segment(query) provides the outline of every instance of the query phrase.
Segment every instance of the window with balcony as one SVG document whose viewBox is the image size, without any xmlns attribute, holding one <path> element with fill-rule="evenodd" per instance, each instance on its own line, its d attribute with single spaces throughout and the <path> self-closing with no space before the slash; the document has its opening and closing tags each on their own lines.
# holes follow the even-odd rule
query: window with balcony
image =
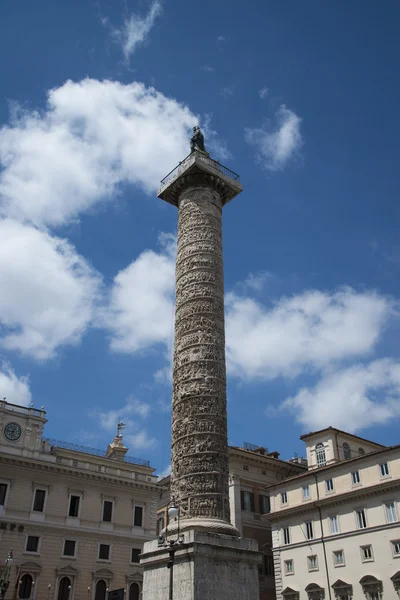
<svg viewBox="0 0 400 600">
<path fill-rule="evenodd" d="M 310 498 L 310 492 L 309 485 L 306 485 L 302 487 L 303 495 L 303 499 L 305 500 Z"/>
<path fill-rule="evenodd" d="M 352 485 L 356 485 L 360 483 L 360 475 L 358 470 L 351 473 L 351 475 Z"/>
<path fill-rule="evenodd" d="M 351 458 L 351 450 L 349 444 L 346 442 L 344 442 L 343 445 L 343 451 L 344 459 L 347 460 Z"/>
<path fill-rule="evenodd" d="M 285 573 L 286 575 L 290 575 L 294 574 L 294 563 L 292 559 L 288 560 L 285 560 L 284 563 L 284 567 Z"/>
<path fill-rule="evenodd" d="M 364 509 L 360 509 L 356 511 L 356 516 L 357 528 L 359 529 L 363 529 L 367 527 L 366 516 L 365 510 Z"/>
<path fill-rule="evenodd" d="M 393 502 L 389 502 L 385 504 L 386 518 L 387 522 L 389 523 L 396 522 L 397 520 L 396 510 L 395 503 Z"/>
<path fill-rule="evenodd" d="M 305 522 L 305 526 L 306 536 L 309 541 L 310 540 L 314 538 L 313 525 L 312 521 L 307 521 Z"/>
<path fill-rule="evenodd" d="M 103 522 L 110 522 L 112 521 L 113 509 L 113 502 L 108 500 L 104 500 L 103 502 L 102 519 Z"/>
<path fill-rule="evenodd" d="M 326 481 L 325 479 L 326 491 L 326 492 L 330 492 L 333 491 L 334 487 L 333 483 L 333 479 L 327 479 Z"/>
<path fill-rule="evenodd" d="M 34 495 L 33 505 L 32 510 L 35 512 L 43 512 L 44 510 L 46 495 L 46 490 L 40 489 L 36 489 Z"/>
<path fill-rule="evenodd" d="M 291 544 L 290 543 L 290 531 L 288 527 L 284 528 L 283 529 L 283 541 L 285 545 Z"/>
<path fill-rule="evenodd" d="M 70 540 L 66 540 L 64 541 L 63 550 L 63 556 L 71 557 L 75 557 L 76 547 L 76 541 Z"/>
<path fill-rule="evenodd" d="M 369 562 L 373 561 L 373 558 L 372 545 L 366 545 L 360 547 L 361 554 L 361 558 L 362 562 Z"/>
<path fill-rule="evenodd" d="M 318 570 L 318 560 L 317 555 L 312 555 L 307 557 L 308 566 L 308 570 L 310 571 L 314 571 Z"/>
<path fill-rule="evenodd" d="M 316 452 L 317 466 L 321 467 L 326 465 L 326 456 L 325 449 L 323 443 L 318 443 L 315 448 Z"/>
<path fill-rule="evenodd" d="M 337 515 L 333 515 L 329 517 L 330 529 L 331 534 L 334 535 L 339 533 L 339 528 L 338 517 Z"/>
<path fill-rule="evenodd" d="M 334 564 L 334 566 L 344 566 L 345 564 L 344 551 L 342 550 L 338 550 L 333 552 Z"/>
<path fill-rule="evenodd" d="M 380 465 L 380 471 L 381 477 L 384 477 L 389 476 L 389 469 L 388 464 L 389 463 L 385 462 L 381 464 Z"/>
</svg>

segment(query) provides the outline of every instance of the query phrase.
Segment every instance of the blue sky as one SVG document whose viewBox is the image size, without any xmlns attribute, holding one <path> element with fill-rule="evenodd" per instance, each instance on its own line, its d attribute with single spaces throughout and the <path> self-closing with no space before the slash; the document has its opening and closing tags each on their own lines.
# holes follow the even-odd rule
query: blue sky
<svg viewBox="0 0 400 600">
<path fill-rule="evenodd" d="M 159 181 L 188 153 L 191 127 L 200 122 L 211 154 L 240 174 L 244 190 L 224 211 L 224 244 L 227 340 L 229 443 L 239 446 L 245 441 L 279 450 L 285 459 L 303 451 L 299 434 L 331 424 L 387 444 L 398 443 L 400 404 L 399 318 L 400 274 L 399 194 L 400 84 L 399 4 L 391 0 L 379 4 L 371 0 L 231 2 L 207 1 L 199 5 L 182 1 L 85 0 L 25 2 L 16 0 L 0 4 L 1 99 L 0 104 L 0 238 L 0 339 L 1 349 L 0 394 L 12 402 L 45 406 L 50 421 L 45 432 L 51 437 L 102 448 L 113 438 L 118 417 L 126 423 L 125 438 L 132 455 L 148 459 L 161 473 L 169 466 L 170 372 L 173 323 L 175 209 L 156 198 Z"/>
</svg>

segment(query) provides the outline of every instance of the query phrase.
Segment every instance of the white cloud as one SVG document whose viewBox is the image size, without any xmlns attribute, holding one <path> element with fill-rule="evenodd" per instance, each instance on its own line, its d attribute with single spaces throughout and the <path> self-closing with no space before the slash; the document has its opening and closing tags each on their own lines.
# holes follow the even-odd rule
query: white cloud
<svg viewBox="0 0 400 600">
<path fill-rule="evenodd" d="M 212 118 L 212 114 L 204 114 L 204 119 L 202 125 L 204 132 L 206 149 L 210 153 L 212 157 L 221 160 L 228 160 L 232 158 L 232 155 L 229 151 L 226 142 L 218 136 L 217 132 L 212 128 L 211 122 Z"/>
<path fill-rule="evenodd" d="M 226 98 L 229 97 L 233 96 L 235 93 L 236 84 L 232 84 L 222 88 L 218 94 Z"/>
<path fill-rule="evenodd" d="M 297 116 L 294 112 L 288 109 L 285 105 L 281 105 L 276 114 L 277 124 L 275 128 L 268 127 L 251 129 L 245 129 L 245 140 L 256 149 L 258 159 L 265 169 L 273 171 L 281 170 L 285 167 L 289 160 L 293 158 L 303 145 L 303 142 L 300 130 L 301 118 Z"/>
<path fill-rule="evenodd" d="M 162 253 L 157 253 L 151 250 L 146 250 L 126 268 L 118 273 L 114 280 L 108 307 L 102 316 L 101 325 L 108 329 L 111 335 L 111 349 L 118 352 L 134 353 L 145 349 L 155 344 L 163 344 L 169 347 L 172 334 L 172 329 L 174 309 L 175 271 L 175 238 L 171 236 L 161 237 Z"/>
<path fill-rule="evenodd" d="M 206 64 L 201 67 L 201 71 L 202 70 L 206 72 L 212 72 L 214 71 L 214 67 L 211 66 Z"/>
<path fill-rule="evenodd" d="M 0 345 L 9 350 L 15 350 L 39 360 L 50 359 L 60 346 L 77 344 L 91 321 L 101 281 L 99 276 L 66 240 L 51 236 L 30 226 L 8 219 L 0 220 L 0 237 L 2 241 L 0 248 L 0 320 L 2 327 Z"/>
<path fill-rule="evenodd" d="M 124 441 L 128 448 L 137 449 L 150 449 L 155 447 L 158 443 L 156 438 L 150 436 L 147 431 L 142 425 L 142 421 L 146 419 L 150 414 L 152 409 L 150 405 L 131 396 L 122 407 L 105 411 L 94 409 L 89 413 L 89 417 L 93 419 L 103 430 L 113 436 L 117 435 L 117 424 L 121 420 L 126 426 L 122 433 Z"/>
<path fill-rule="evenodd" d="M 121 45 L 125 59 L 128 61 L 138 46 L 145 41 L 154 25 L 155 21 L 162 11 L 161 3 L 156 0 L 151 5 L 147 15 L 143 16 L 133 14 L 128 18 L 125 19 L 121 29 L 113 28 L 111 29 L 112 35 L 117 42 Z"/>
<path fill-rule="evenodd" d="M 78 82 L 67 81 L 64 85 L 49 92 L 46 110 L 42 112 L 15 110 L 10 125 L 0 129 L 0 166 L 4 167 L 0 175 L 0 210 L 2 214 L 16 219 L 29 221 L 38 226 L 57 226 L 72 220 L 98 203 L 115 196 L 121 183 L 135 184 L 146 193 L 153 193 L 158 189 L 160 179 L 167 173 L 188 153 L 191 130 L 199 121 L 185 106 L 138 82 L 125 85 L 117 82 L 86 79 Z"/>
<path fill-rule="evenodd" d="M 223 36 L 221 35 L 217 37 L 217 41 L 224 42 L 222 41 L 226 41 L 226 38 Z"/>
<path fill-rule="evenodd" d="M 5 362 L 3 362 L 0 369 L 0 399 L 6 398 L 8 403 L 26 406 L 30 404 L 32 399 L 30 390 L 28 377 L 18 377 L 10 366 Z"/>
<path fill-rule="evenodd" d="M 372 292 L 358 293 L 349 287 L 332 293 L 326 293 L 314 290 L 289 298 L 284 297 L 270 307 L 266 307 L 253 299 L 230 294 L 226 296 L 227 365 L 231 374 L 245 378 L 256 378 L 271 379 L 279 376 L 296 377 L 303 369 L 320 369 L 331 363 L 368 354 L 374 347 L 392 310 L 392 301 Z"/>
<path fill-rule="evenodd" d="M 159 480 L 164 479 L 162 478 L 168 477 L 171 473 L 171 464 L 169 464 L 166 468 L 162 470 L 159 476 Z"/>
<path fill-rule="evenodd" d="M 261 99 L 263 99 L 268 95 L 269 91 L 267 87 L 264 87 L 259 90 L 259 95 Z"/>
<path fill-rule="evenodd" d="M 274 276 L 270 273 L 265 271 L 261 271 L 263 272 L 250 273 L 246 279 L 238 284 L 241 289 L 245 291 L 245 290 L 249 290 L 254 292 L 259 293 L 264 289 L 268 281 L 270 281 Z"/>
<path fill-rule="evenodd" d="M 325 374 L 317 385 L 313 388 L 302 388 L 296 395 L 285 400 L 281 405 L 280 409 L 290 411 L 302 425 L 312 430 L 317 430 L 330 425 L 353 432 L 360 430 L 372 425 L 383 424 L 400 415 L 400 363 L 390 359 L 380 359 L 365 365 L 356 365 L 340 370 Z"/>
</svg>

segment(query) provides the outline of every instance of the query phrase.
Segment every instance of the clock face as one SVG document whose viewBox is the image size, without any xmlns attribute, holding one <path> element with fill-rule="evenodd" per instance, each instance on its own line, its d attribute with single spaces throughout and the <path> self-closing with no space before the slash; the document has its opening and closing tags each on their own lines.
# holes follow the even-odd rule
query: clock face
<svg viewBox="0 0 400 600">
<path fill-rule="evenodd" d="M 6 425 L 4 429 L 4 434 L 7 439 L 11 441 L 17 441 L 21 436 L 22 431 L 20 425 L 16 423 L 12 422 Z"/>
</svg>

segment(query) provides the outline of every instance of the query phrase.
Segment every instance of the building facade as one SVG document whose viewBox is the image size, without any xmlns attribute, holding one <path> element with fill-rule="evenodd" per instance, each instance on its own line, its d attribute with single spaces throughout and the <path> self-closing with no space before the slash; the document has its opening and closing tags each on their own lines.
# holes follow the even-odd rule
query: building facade
<svg viewBox="0 0 400 600">
<path fill-rule="evenodd" d="M 117 435 L 104 454 L 84 447 L 76 447 L 43 437 L 43 429 L 47 421 L 43 409 L 27 408 L 0 401 L 0 564 L 12 548 L 14 558 L 6 598 L 18 597 L 40 600 L 105 600 L 107 591 L 123 589 L 127 600 L 139 600 L 141 591 L 142 573 L 139 558 L 144 542 L 154 538 L 156 531 L 156 509 L 158 497 L 157 478 L 148 462 L 129 458 L 121 436 Z"/>
<path fill-rule="evenodd" d="M 262 554 L 262 562 L 259 566 L 259 576 L 260 600 L 275 600 L 275 586 L 272 548 L 271 527 L 268 519 L 263 515 L 269 511 L 269 497 L 265 490 L 265 486 L 299 473 L 304 473 L 306 469 L 302 460 L 288 461 L 280 460 L 277 452 L 268 453 L 264 447 L 258 447 L 247 444 L 247 448 L 229 447 L 229 496 L 231 519 L 232 524 L 238 529 L 241 537 L 254 539 L 258 541 L 259 550 Z M 169 493 L 169 478 L 165 478 L 159 482 L 160 490 L 157 513 L 158 517 L 157 530 L 159 534 L 166 525 L 166 512 L 170 498 Z"/>
<path fill-rule="evenodd" d="M 386 447 L 330 427 L 301 437 L 305 441 L 309 466 L 308 471 L 270 486 L 266 490 L 270 496 L 270 512 L 268 516 L 271 522 L 277 599 L 294 600 L 393 600 L 400 595 L 400 446 Z"/>
</svg>

